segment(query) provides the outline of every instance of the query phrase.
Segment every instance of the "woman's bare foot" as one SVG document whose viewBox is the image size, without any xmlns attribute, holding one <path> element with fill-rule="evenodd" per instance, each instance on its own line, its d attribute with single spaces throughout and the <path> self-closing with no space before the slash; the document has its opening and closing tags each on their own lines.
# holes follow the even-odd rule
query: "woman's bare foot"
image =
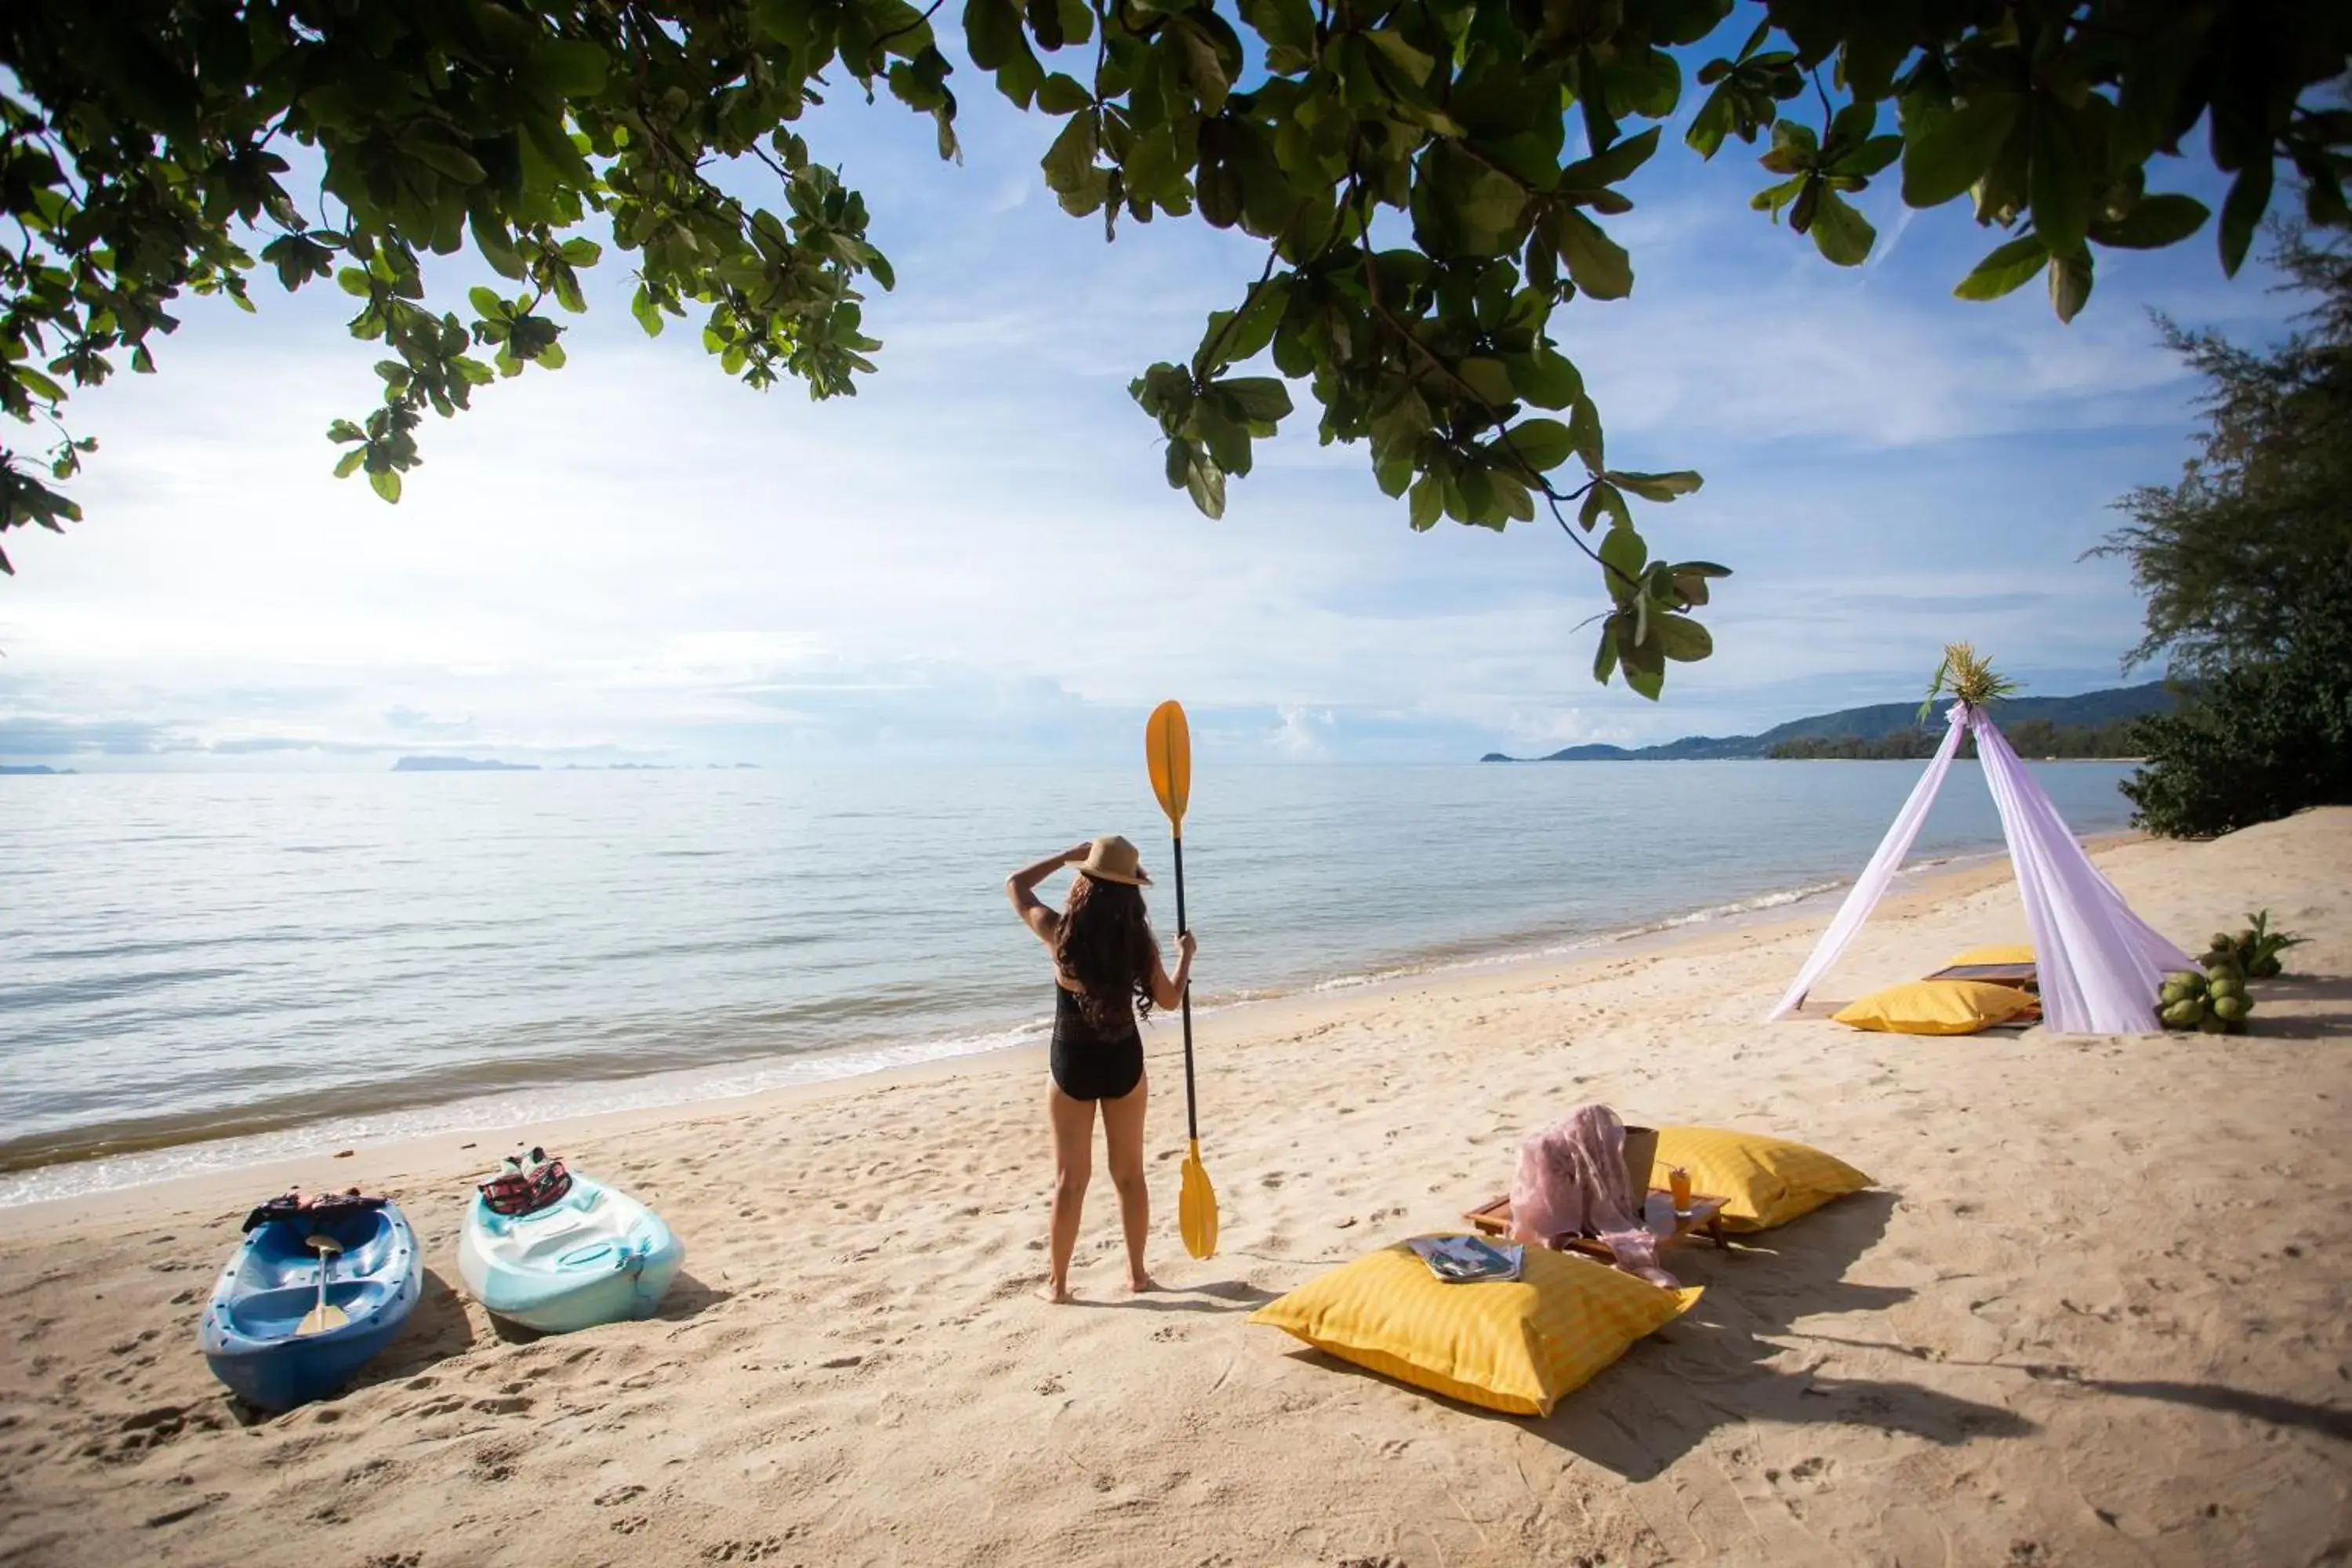
<svg viewBox="0 0 2352 1568">
<path fill-rule="evenodd" d="M 1038 1288 L 1035 1293 L 1042 1300 L 1051 1304 L 1066 1304 L 1073 1300 L 1066 1287 L 1049 1281 Z"/>
<path fill-rule="evenodd" d="M 1140 1294 L 1157 1291 L 1160 1289 L 1154 1279 L 1148 1274 L 1131 1276 L 1128 1287 L 1130 1293 Z"/>
</svg>

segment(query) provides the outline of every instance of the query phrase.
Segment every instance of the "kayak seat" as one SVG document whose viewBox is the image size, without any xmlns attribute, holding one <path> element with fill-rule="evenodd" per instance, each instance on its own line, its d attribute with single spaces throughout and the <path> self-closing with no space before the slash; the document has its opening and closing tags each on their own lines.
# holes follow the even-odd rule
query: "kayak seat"
<svg viewBox="0 0 2352 1568">
<path fill-rule="evenodd" d="M 319 1303 L 315 1278 L 311 1283 L 263 1290 L 237 1297 L 227 1305 L 226 1315 L 231 1330 L 252 1340 L 276 1340 L 294 1335 L 301 1321 Z M 326 1300 L 356 1323 L 379 1310 L 392 1291 L 382 1280 L 358 1279 L 343 1282 L 331 1279 Z"/>
</svg>

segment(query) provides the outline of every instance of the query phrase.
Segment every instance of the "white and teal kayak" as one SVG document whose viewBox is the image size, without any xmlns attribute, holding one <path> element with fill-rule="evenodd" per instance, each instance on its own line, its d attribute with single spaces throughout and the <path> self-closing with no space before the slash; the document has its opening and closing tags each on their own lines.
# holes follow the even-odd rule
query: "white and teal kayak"
<svg viewBox="0 0 2352 1568">
<path fill-rule="evenodd" d="M 477 1193 L 466 1219 L 459 1248 L 460 1274 L 469 1292 L 493 1315 L 541 1332 L 562 1333 L 605 1323 L 651 1316 L 672 1284 L 684 1259 L 683 1246 L 662 1219 L 635 1197 L 574 1172 L 565 1195 L 546 1207 L 517 1216 L 499 1214 Z"/>
</svg>

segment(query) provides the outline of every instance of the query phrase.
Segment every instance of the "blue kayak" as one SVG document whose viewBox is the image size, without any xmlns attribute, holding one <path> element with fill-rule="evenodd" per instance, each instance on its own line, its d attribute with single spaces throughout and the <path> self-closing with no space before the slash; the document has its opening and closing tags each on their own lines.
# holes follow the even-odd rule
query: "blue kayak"
<svg viewBox="0 0 2352 1568">
<path fill-rule="evenodd" d="M 200 1326 L 199 1342 L 214 1374 L 236 1395 L 265 1410 L 285 1410 L 336 1392 L 393 1340 L 412 1313 L 421 1290 L 421 1258 L 412 1228 L 395 1204 L 379 1209 L 268 1220 L 251 1230 L 226 1266 Z M 327 1259 L 327 1301 L 348 1317 L 341 1325 L 305 1336 L 298 1328 L 318 1303 L 321 1256 L 306 1244 L 314 1234 L 330 1237 L 343 1249 Z"/>
<path fill-rule="evenodd" d="M 541 1332 L 558 1333 L 652 1315 L 684 1262 L 684 1247 L 659 1215 L 631 1195 L 575 1172 L 562 1198 L 531 1213 L 512 1215 L 497 1213 L 477 1192 L 464 1225 L 459 1249 L 460 1273 L 467 1289 L 489 1313 Z"/>
</svg>

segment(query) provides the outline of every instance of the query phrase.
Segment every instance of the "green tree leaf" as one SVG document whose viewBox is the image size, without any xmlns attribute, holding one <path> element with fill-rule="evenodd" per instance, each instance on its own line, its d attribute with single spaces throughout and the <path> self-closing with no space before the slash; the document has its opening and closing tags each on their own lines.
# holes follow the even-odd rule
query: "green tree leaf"
<svg viewBox="0 0 2352 1568">
<path fill-rule="evenodd" d="M 1633 278 L 1630 257 L 1591 220 L 1574 209 L 1560 209 L 1554 216 L 1556 245 L 1579 289 L 1594 298 L 1603 300 L 1623 299 L 1631 293 Z"/>
<path fill-rule="evenodd" d="M 2053 309 L 2062 321 L 2071 321 L 2087 300 L 2093 287 L 2094 260 L 2087 248 L 2079 247 L 2071 254 L 2052 256 L 2048 268 L 2049 290 Z"/>
<path fill-rule="evenodd" d="M 1506 452 L 1521 461 L 1534 473 L 1544 474 L 1564 463 L 1573 453 L 1573 441 L 1568 426 L 1554 419 L 1534 418 L 1521 421 L 1508 429 L 1507 441 L 1500 444 Z"/>
<path fill-rule="evenodd" d="M 1214 384 L 1214 389 L 1231 398 L 1247 418 L 1274 423 L 1292 413 L 1293 404 L 1287 388 L 1280 379 L 1270 377 L 1230 378 Z"/>
<path fill-rule="evenodd" d="M 2089 227 L 2089 236 L 2102 245 L 2122 248 L 2154 249 L 2169 246 L 2191 236 L 2210 216 L 2203 203 L 2185 195 L 2168 193 L 2144 196 L 2118 219 L 2094 223 Z"/>
<path fill-rule="evenodd" d="M 1713 639 L 1704 626 L 1679 614 L 1666 614 L 1652 616 L 1652 627 L 1662 653 L 1666 659 L 1681 662 L 1696 662 L 1706 658 L 1713 651 Z"/>
<path fill-rule="evenodd" d="M 1874 243 L 1875 230 L 1862 215 L 1833 190 L 1824 185 L 1809 231 L 1822 255 L 1834 264 L 1846 267 L 1857 266 L 1866 259 Z"/>
<path fill-rule="evenodd" d="M 1904 153 L 1902 191 L 1905 203 L 1916 208 L 1935 206 L 1960 195 L 1986 174 L 2015 126 L 2021 101 L 2014 93 L 1988 90 L 1929 126 L 1925 132 L 1907 141 Z"/>
<path fill-rule="evenodd" d="M 2048 260 L 2048 250 L 2039 235 L 2030 233 L 2000 246 L 1982 259 L 1953 290 L 1959 299 L 1981 301 L 2000 298 L 2014 290 L 2042 270 Z"/>
<path fill-rule="evenodd" d="M 1604 438 L 1597 406 L 1589 396 L 1580 395 L 1572 405 L 1570 425 L 1572 444 L 1579 458 L 1591 471 L 1599 472 L 1604 469 Z"/>
<path fill-rule="evenodd" d="M 2086 236 L 2091 206 L 2090 174 L 2079 145 L 2071 115 L 2055 102 L 2045 100 L 2037 105 L 2032 119 L 2030 187 L 2034 228 L 2054 256 L 2079 249 Z"/>
<path fill-rule="evenodd" d="M 1610 590 L 1622 602 L 1634 595 L 1640 576 L 1648 558 L 1647 543 L 1634 529 L 1611 529 L 1602 534 L 1598 552 L 1601 563 L 1610 570 Z"/>
<path fill-rule="evenodd" d="M 2266 149 L 2263 155 L 2247 165 L 2237 176 L 2224 199 L 2219 228 L 2220 251 L 2224 273 L 2234 278 L 2243 260 L 2269 200 L 2273 176 L 2272 160 Z"/>
<path fill-rule="evenodd" d="M 1074 113 L 1091 105 L 1093 97 L 1076 79 L 1056 71 L 1046 76 L 1038 88 L 1035 100 L 1039 108 L 1048 113 L 1058 116 Z"/>
<path fill-rule="evenodd" d="M 1697 491 L 1704 483 L 1701 474 L 1687 470 L 1654 473 L 1611 470 L 1604 477 L 1619 488 L 1653 502 L 1670 502 L 1678 497 Z"/>
</svg>

